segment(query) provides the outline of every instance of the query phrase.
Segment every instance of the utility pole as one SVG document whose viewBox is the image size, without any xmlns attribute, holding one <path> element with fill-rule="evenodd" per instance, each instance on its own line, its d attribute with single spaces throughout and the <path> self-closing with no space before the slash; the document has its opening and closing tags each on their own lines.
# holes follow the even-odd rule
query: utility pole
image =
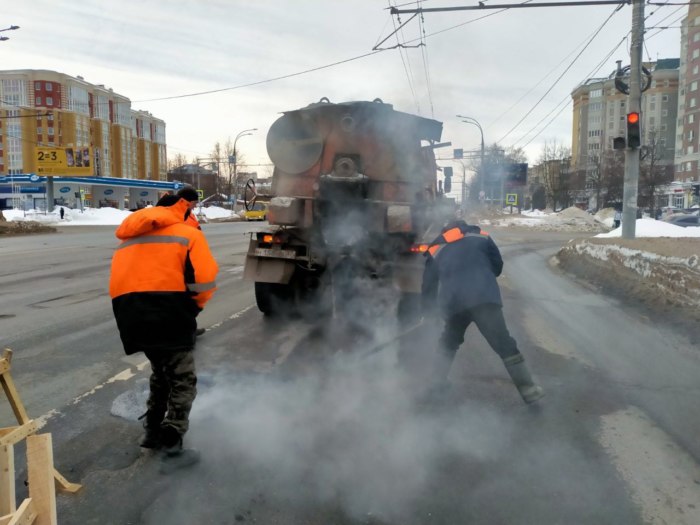
<svg viewBox="0 0 700 525">
<path fill-rule="evenodd" d="M 635 239 L 636 229 L 639 170 L 640 166 L 640 152 L 637 146 L 630 147 L 629 138 L 625 152 L 625 165 L 623 199 L 622 230 L 622 239 Z M 641 77 L 644 24 L 644 0 L 633 0 L 633 10 L 632 14 L 630 78 L 628 105 L 628 113 L 640 113 L 641 107 Z"/>
</svg>

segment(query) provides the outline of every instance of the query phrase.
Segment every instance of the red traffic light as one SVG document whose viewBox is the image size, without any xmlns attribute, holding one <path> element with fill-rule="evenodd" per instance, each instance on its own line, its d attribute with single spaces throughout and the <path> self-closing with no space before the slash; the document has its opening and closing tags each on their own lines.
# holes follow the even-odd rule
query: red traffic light
<svg viewBox="0 0 700 525">
<path fill-rule="evenodd" d="M 635 124 L 639 122 L 639 113 L 637 112 L 632 112 L 627 114 L 627 123 L 630 124 Z"/>
</svg>

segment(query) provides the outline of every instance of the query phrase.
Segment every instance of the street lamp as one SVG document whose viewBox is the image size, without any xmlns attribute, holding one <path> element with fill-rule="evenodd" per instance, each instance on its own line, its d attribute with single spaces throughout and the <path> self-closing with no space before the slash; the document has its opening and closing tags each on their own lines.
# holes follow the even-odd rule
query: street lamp
<svg viewBox="0 0 700 525">
<path fill-rule="evenodd" d="M 1 32 L 20 29 L 19 28 L 19 26 L 13 25 L 9 27 L 4 29 L 0 29 L 0 33 Z M 4 36 L 0 36 L 0 41 L 4 41 L 9 40 L 9 37 Z"/>
<path fill-rule="evenodd" d="M 234 140 L 233 149 L 233 178 L 236 185 L 236 198 L 238 193 L 237 168 L 237 150 L 236 148 L 237 140 L 243 136 L 252 135 L 252 132 L 257 130 L 257 128 L 252 128 L 241 131 L 237 134 Z M 229 173 L 229 181 L 228 188 L 229 198 L 231 198 L 232 192 L 231 176 Z M 233 202 L 233 209 L 235 212 L 235 199 Z M 231 158 L 229 156 L 229 162 L 231 162 Z"/>
<path fill-rule="evenodd" d="M 484 160 L 485 150 L 484 137 L 483 130 L 479 122 L 475 119 L 471 117 L 460 115 L 455 115 L 459 118 L 463 119 L 462 122 L 470 124 L 477 126 L 480 132 L 481 138 L 480 170 L 480 198 L 483 194 L 484 188 L 484 180 L 485 176 L 484 167 Z M 465 197 L 463 188 L 463 198 Z"/>
</svg>

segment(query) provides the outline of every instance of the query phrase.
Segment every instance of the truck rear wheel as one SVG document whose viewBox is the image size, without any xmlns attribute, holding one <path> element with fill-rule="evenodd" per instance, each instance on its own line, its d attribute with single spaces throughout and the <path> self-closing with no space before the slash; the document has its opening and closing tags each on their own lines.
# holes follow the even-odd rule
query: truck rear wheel
<svg viewBox="0 0 700 525">
<path fill-rule="evenodd" d="M 286 303 L 288 302 L 289 294 L 288 286 L 275 283 L 255 282 L 254 288 L 256 301 L 258 308 L 264 315 L 269 316 L 277 315 L 283 312 Z"/>
</svg>

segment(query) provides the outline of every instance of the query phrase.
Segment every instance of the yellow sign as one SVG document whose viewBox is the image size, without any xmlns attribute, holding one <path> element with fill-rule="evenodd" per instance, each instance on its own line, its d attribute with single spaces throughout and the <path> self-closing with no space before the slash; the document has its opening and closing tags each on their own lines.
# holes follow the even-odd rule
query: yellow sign
<svg viewBox="0 0 700 525">
<path fill-rule="evenodd" d="M 517 199 L 518 195 L 516 194 L 506 194 L 506 204 L 509 205 L 517 205 Z"/>
<path fill-rule="evenodd" d="M 35 157 L 37 164 L 37 174 L 43 176 L 90 176 L 94 175 L 93 156 L 93 148 L 78 148 L 43 147 L 35 147 Z"/>
</svg>

